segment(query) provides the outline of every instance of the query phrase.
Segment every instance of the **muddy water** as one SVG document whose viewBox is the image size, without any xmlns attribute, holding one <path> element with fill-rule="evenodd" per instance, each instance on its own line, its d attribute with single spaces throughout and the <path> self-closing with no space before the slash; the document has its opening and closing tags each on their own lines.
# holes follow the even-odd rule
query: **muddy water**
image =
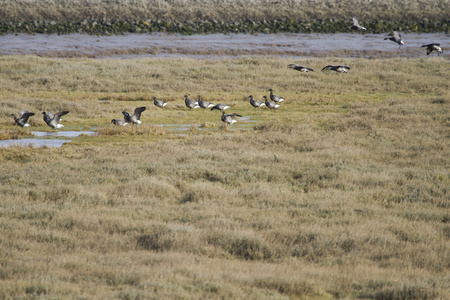
<svg viewBox="0 0 450 300">
<path fill-rule="evenodd" d="M 353 58 L 364 57 L 368 58 L 377 57 L 426 57 L 426 49 L 420 47 L 423 43 L 439 42 L 444 49 L 443 57 L 449 58 L 450 54 L 446 50 L 450 44 L 450 35 L 443 33 L 421 34 L 414 33 L 402 34 L 405 45 L 400 48 L 393 41 L 385 40 L 386 34 L 361 34 L 357 33 L 347 34 L 261 34 L 257 35 L 237 34 L 226 35 L 220 34 L 183 36 L 176 34 L 169 34 L 155 33 L 153 34 L 128 34 L 116 36 L 94 36 L 82 34 L 58 35 L 28 35 L 24 34 L 0 36 L 0 55 L 21 55 L 32 54 L 51 57 L 81 57 L 104 58 L 174 57 L 210 58 L 229 57 L 245 55 L 270 55 L 296 58 L 332 56 Z"/>
</svg>

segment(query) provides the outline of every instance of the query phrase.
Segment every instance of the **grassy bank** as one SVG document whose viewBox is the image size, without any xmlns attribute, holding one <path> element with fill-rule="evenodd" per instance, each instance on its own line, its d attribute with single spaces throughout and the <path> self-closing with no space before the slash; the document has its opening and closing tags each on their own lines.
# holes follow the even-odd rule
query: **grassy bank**
<svg viewBox="0 0 450 300">
<path fill-rule="evenodd" d="M 311 59 L 300 62 L 317 70 L 305 75 L 286 67 L 292 61 L 267 57 L 214 60 L 164 59 L 119 60 L 55 59 L 26 57 L 0 57 L 0 130 L 24 135 L 26 131 L 13 126 L 10 114 L 25 109 L 39 113 L 44 110 L 71 110 L 64 118 L 65 129 L 98 128 L 99 136 L 77 138 L 60 148 L 0 148 L 0 199 L 0 298 L 176 299 L 183 298 L 234 299 L 331 299 L 335 298 L 388 299 L 445 299 L 450 297 L 450 253 L 449 170 L 450 98 L 448 61 L 439 58 L 364 60 Z M 182 97 L 187 93 L 194 97 L 199 93 L 207 101 L 229 103 L 232 111 L 250 117 L 254 125 L 231 130 L 222 126 L 218 112 L 187 110 Z M 137 129 L 115 129 L 108 121 L 140 105 L 149 106 L 142 116 L 144 124 Z M 270 87 L 286 99 L 278 111 L 257 110 L 250 106 L 246 97 L 251 94 L 260 99 Z M 159 128 L 156 124 L 203 124 L 211 127 L 208 133 L 193 129 L 180 136 Z M 319 72 L 324 63 L 342 63 L 351 66 L 349 74 Z M 30 118 L 33 130 L 48 130 L 40 115 Z M 156 109 L 151 101 L 153 95 L 168 102 L 167 109 Z"/>
<path fill-rule="evenodd" d="M 118 34 L 130 32 L 142 33 L 149 32 L 170 32 L 188 34 L 211 33 L 263 33 L 294 32 L 301 33 L 318 32 L 323 33 L 348 32 L 352 16 L 356 15 L 369 32 L 380 33 L 395 30 L 425 32 L 448 32 L 450 23 L 448 4 L 445 0 L 430 1 L 422 0 L 409 1 L 405 0 L 398 1 L 386 0 L 368 1 L 364 0 L 342 1 L 334 0 L 312 1 L 263 1 L 259 0 L 249 1 L 163 1 L 159 0 L 141 1 L 87 1 L 75 0 L 23 1 L 7 0 L 2 2 L 0 13 L 0 32 L 5 33 L 27 32 L 32 33 L 61 33 L 86 32 L 92 34 Z"/>
</svg>

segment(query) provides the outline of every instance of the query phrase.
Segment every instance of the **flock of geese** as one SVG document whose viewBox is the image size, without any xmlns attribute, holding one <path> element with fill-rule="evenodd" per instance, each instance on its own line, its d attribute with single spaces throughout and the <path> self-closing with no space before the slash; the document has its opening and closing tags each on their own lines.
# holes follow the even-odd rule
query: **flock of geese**
<svg viewBox="0 0 450 300">
<path fill-rule="evenodd" d="M 432 43 L 428 44 L 424 44 L 420 47 L 427 47 L 427 55 L 429 55 L 434 51 L 439 55 L 444 52 L 442 48 L 441 48 L 439 43 Z M 326 65 L 322 70 L 322 71 L 326 70 L 330 70 L 343 73 L 347 73 L 347 70 L 351 70 L 348 66 L 338 65 Z M 383 40 L 389 40 L 399 44 L 399 50 L 404 43 L 401 36 L 397 31 L 393 31 L 392 36 L 386 36 Z M 366 28 L 360 25 L 357 18 L 354 16 L 352 19 L 352 25 L 346 28 L 351 29 L 357 30 L 362 32 L 366 31 Z M 288 67 L 301 72 L 305 72 L 314 71 L 314 70 L 308 67 L 303 66 L 296 64 L 289 64 Z"/>
<path fill-rule="evenodd" d="M 226 124 L 231 125 L 237 122 L 236 117 L 243 117 L 236 113 L 224 113 L 230 106 L 220 103 L 215 105 L 210 102 L 202 100 L 200 95 L 198 95 L 198 100 L 190 99 L 188 95 L 184 95 L 186 107 L 190 109 L 203 108 L 203 109 L 218 110 L 222 112 L 221 120 Z M 118 126 L 125 126 L 129 124 L 136 125 L 143 124 L 140 119 L 141 115 L 146 109 L 145 106 L 136 108 L 132 114 L 126 111 L 122 111 L 123 119 L 112 119 L 111 123 Z M 265 102 L 255 100 L 252 95 L 248 96 L 253 107 L 258 108 L 265 106 L 270 109 L 274 110 L 278 108 L 283 100 L 285 99 L 277 95 L 273 94 L 273 89 L 269 89 L 270 93 L 270 102 L 267 96 L 263 96 Z M 50 112 L 42 112 L 45 123 L 53 129 L 61 128 L 65 126 L 60 124 L 61 116 L 68 114 L 70 111 L 62 111 L 54 114 Z M 28 119 L 36 113 L 25 111 L 21 111 L 18 117 L 12 113 L 15 123 L 22 127 L 29 127 Z M 347 74 L 350 67 L 343 65 L 327 65 L 321 71 L 329 70 Z M 443 51 L 439 43 L 431 43 L 420 46 L 427 48 L 427 56 L 435 50 L 439 56 Z M 389 40 L 398 44 L 400 48 L 404 43 L 400 34 L 395 30 L 392 36 L 385 37 L 384 40 Z M 353 16 L 352 25 L 347 28 L 363 32 L 367 29 L 360 25 L 357 18 Z M 288 67 L 301 72 L 315 71 L 313 69 L 293 63 L 288 65 Z M 153 97 L 154 105 L 163 109 L 167 104 L 165 101 L 156 99 L 156 97 Z"/>
<path fill-rule="evenodd" d="M 188 95 L 184 95 L 185 99 L 185 104 L 187 108 L 192 109 L 200 108 L 214 110 L 218 110 L 222 112 L 221 121 L 227 124 L 231 125 L 237 122 L 236 118 L 243 116 L 236 113 L 225 113 L 226 108 L 227 110 L 230 106 L 222 103 L 216 104 L 203 100 L 199 94 L 198 96 L 198 100 L 190 99 Z M 118 126 L 125 126 L 129 124 L 134 125 L 142 124 L 141 115 L 147 108 L 143 106 L 135 109 L 132 114 L 126 111 L 122 111 L 123 119 L 112 119 L 111 123 Z M 274 94 L 273 89 L 269 89 L 270 93 L 270 102 L 266 96 L 263 96 L 265 100 L 264 102 L 255 100 L 252 95 L 249 96 L 250 104 L 255 108 L 260 108 L 264 106 L 274 110 L 279 107 L 284 98 Z M 54 114 L 50 112 L 42 112 L 43 116 L 43 119 L 47 125 L 53 129 L 58 129 L 64 127 L 61 123 L 60 125 L 61 117 L 69 113 L 69 111 L 61 111 Z M 25 111 L 21 111 L 19 115 L 11 114 L 16 124 L 22 127 L 31 127 L 28 123 L 29 118 L 35 115 L 35 113 Z M 156 99 L 156 97 L 153 97 L 154 105 L 163 109 L 167 104 L 165 101 Z"/>
<path fill-rule="evenodd" d="M 229 105 L 221 103 L 216 104 L 203 100 L 200 95 L 197 96 L 199 100 L 191 99 L 187 94 L 184 95 L 185 101 L 185 106 L 191 110 L 199 108 L 214 110 L 218 110 L 222 112 L 221 121 L 227 124 L 231 125 L 237 122 L 236 118 L 243 116 L 236 113 L 225 113 L 226 108 L 227 109 L 231 107 Z M 264 102 L 255 100 L 252 95 L 248 96 L 251 105 L 255 108 L 260 108 L 264 106 L 273 110 L 280 107 L 280 103 L 284 101 L 284 98 L 273 93 L 273 89 L 269 89 L 270 93 L 270 102 L 267 96 L 262 96 L 265 100 Z M 125 111 L 122 112 L 124 119 L 112 119 L 110 123 L 120 126 L 125 126 L 129 124 L 136 125 L 141 124 L 140 117 L 142 112 L 146 110 L 146 107 L 139 107 L 134 110 L 133 115 Z M 154 105 L 163 109 L 167 104 L 165 101 L 156 99 L 156 97 L 153 97 Z"/>
</svg>

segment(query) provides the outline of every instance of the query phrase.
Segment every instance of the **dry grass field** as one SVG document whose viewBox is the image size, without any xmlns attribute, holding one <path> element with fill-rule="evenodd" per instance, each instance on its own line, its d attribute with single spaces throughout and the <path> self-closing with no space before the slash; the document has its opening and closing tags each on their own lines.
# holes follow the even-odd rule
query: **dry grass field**
<svg viewBox="0 0 450 300">
<path fill-rule="evenodd" d="M 0 130 L 3 138 L 27 136 L 30 130 L 49 130 L 42 120 L 41 111 L 69 110 L 63 121 L 66 130 L 92 129 L 100 133 L 96 136 L 81 136 L 60 148 L 0 147 L 0 299 L 450 299 L 450 64 L 440 56 L 415 59 L 311 59 L 298 62 L 316 70 L 306 74 L 286 68 L 292 61 L 284 58 L 250 57 L 210 60 L 176 59 L 95 60 L 0 56 Z M 253 121 L 224 127 L 217 111 L 187 110 L 183 101 L 186 92 L 193 98 L 200 94 L 205 100 L 230 104 L 229 112 L 237 112 Z M 137 128 L 115 128 L 110 123 L 111 118 L 120 118 L 122 109 L 130 111 L 139 106 L 149 107 L 142 115 L 143 124 Z M 278 110 L 255 109 L 247 102 L 249 94 L 260 100 L 270 87 L 286 99 Z M 9 115 L 25 109 L 35 112 L 30 129 L 18 129 Z M 319 71 L 325 64 L 345 64 L 352 67 L 348 74 Z M 185 124 L 191 128 L 181 136 L 156 124 Z M 169 102 L 165 110 L 154 107 L 152 95 Z"/>
</svg>

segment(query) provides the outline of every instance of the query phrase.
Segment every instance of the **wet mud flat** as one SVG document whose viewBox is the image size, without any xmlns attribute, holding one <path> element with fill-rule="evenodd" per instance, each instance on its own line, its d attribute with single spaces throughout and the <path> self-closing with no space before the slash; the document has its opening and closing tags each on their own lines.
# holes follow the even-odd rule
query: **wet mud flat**
<svg viewBox="0 0 450 300">
<path fill-rule="evenodd" d="M 46 57 L 56 57 L 65 58 L 76 57 L 99 58 L 130 58 L 153 57 L 158 58 L 171 57 L 212 58 L 265 55 L 290 57 L 294 58 L 325 57 L 329 56 L 349 58 L 381 58 L 404 57 L 426 57 L 426 50 L 421 45 L 433 42 L 440 43 L 444 50 L 442 56 L 448 59 L 449 55 L 445 49 L 450 45 L 450 35 L 443 33 L 430 33 L 420 34 L 414 33 L 402 34 L 405 45 L 400 48 L 396 43 L 384 39 L 388 34 L 339 33 L 335 34 L 259 34 L 255 35 L 245 34 L 217 34 L 184 36 L 177 34 L 152 33 L 154 34 L 129 34 L 113 36 L 95 36 L 83 34 L 55 35 L 38 34 L 34 35 L 21 34 L 0 36 L 0 55 L 36 55 Z"/>
</svg>

